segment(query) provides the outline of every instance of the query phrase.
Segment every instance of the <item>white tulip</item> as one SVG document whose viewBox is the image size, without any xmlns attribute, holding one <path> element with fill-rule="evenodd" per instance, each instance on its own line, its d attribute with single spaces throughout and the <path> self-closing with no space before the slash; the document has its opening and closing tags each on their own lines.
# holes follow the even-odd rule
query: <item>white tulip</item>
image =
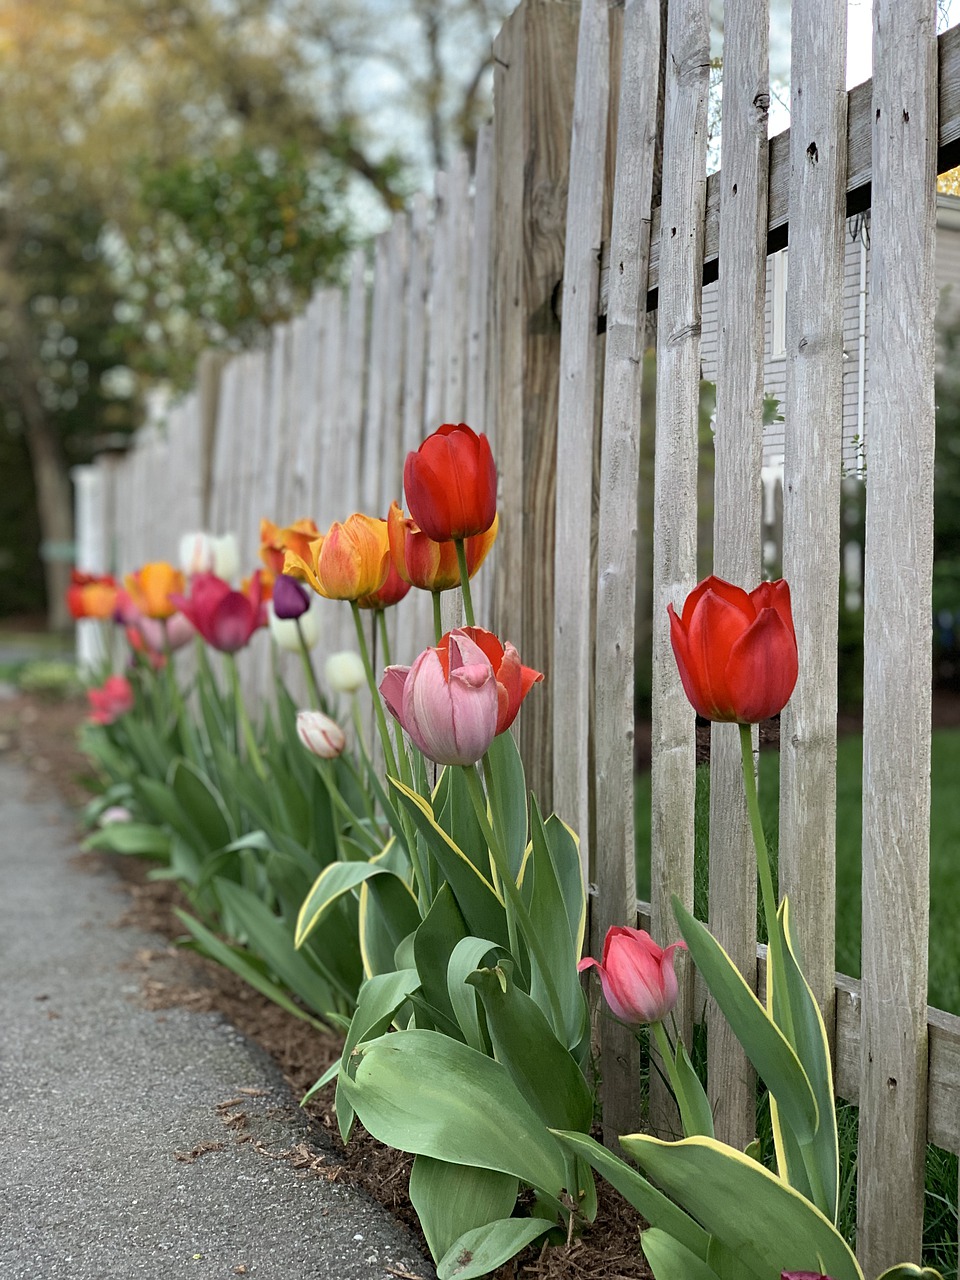
<svg viewBox="0 0 960 1280">
<path fill-rule="evenodd" d="M 239 573 L 239 554 L 236 536 L 231 532 L 220 537 L 213 538 L 213 571 L 217 576 L 226 581 L 233 581 Z"/>
<path fill-rule="evenodd" d="M 195 532 L 183 535 L 180 539 L 179 548 L 180 569 L 189 577 L 201 573 L 214 572 L 215 558 L 215 539 L 207 532 Z"/>
<path fill-rule="evenodd" d="M 301 652 L 300 635 L 301 631 L 305 645 L 312 649 L 317 643 L 320 636 L 319 611 L 319 599 L 313 598 L 306 612 L 301 615 L 299 619 L 281 619 L 276 616 L 272 602 L 268 602 L 268 622 L 271 635 L 278 647 L 291 652 Z M 300 629 L 298 633 L 298 621 Z"/>
</svg>

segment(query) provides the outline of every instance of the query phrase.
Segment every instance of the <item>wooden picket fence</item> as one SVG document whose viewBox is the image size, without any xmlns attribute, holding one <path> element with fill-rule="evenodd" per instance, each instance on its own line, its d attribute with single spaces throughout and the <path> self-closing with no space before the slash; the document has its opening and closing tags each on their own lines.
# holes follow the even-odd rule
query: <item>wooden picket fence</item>
<svg viewBox="0 0 960 1280">
<path fill-rule="evenodd" d="M 202 362 L 196 392 L 143 429 L 126 457 L 103 458 L 77 478 L 84 567 L 128 570 L 146 559 L 173 556 L 180 531 L 237 531 L 245 565 L 254 566 L 260 515 L 285 523 L 310 513 L 323 525 L 356 509 L 383 514 L 400 491 L 403 455 L 441 422 L 465 420 L 491 436 L 499 467 L 501 532 L 477 612 L 549 678 L 524 707 L 520 737 L 534 791 L 581 833 L 595 955 L 608 925 L 642 918 L 662 943 L 675 936 L 670 895 L 693 906 L 694 721 L 669 652 L 666 603 L 679 604 L 696 581 L 697 437 L 702 283 L 718 278 L 719 346 L 715 448 L 714 571 L 749 588 L 760 579 L 764 260 L 790 239 L 782 560 L 793 594 L 802 673 L 781 725 L 781 889 L 789 893 L 808 975 L 835 1041 L 837 1094 L 860 1104 L 858 1251 L 868 1276 L 920 1252 L 926 1143 L 960 1152 L 960 1018 L 927 1008 L 930 731 L 935 173 L 956 163 L 960 138 L 960 32 L 935 37 L 935 0 L 875 0 L 874 81 L 844 91 L 846 0 L 793 0 L 792 129 L 768 143 L 767 5 L 761 0 L 726 0 L 724 37 L 722 170 L 706 179 L 708 0 L 670 0 L 663 30 L 660 0 L 523 0 L 495 42 L 495 119 L 480 139 L 473 178 L 462 159 L 377 240 L 372 265 L 358 254 L 347 290 L 321 290 L 301 317 L 275 329 L 262 350 Z M 845 216 L 872 209 L 865 627 L 862 982 L 834 975 L 836 691 L 842 357 L 842 242 Z M 656 344 L 652 903 L 636 903 L 633 836 L 634 620 L 642 353 Z M 714 725 L 712 736 L 709 923 L 751 983 L 757 982 L 756 872 L 742 796 L 736 727 Z M 755 1079 L 728 1027 L 708 1009 L 709 1076 L 719 1135 L 743 1147 L 754 1135 Z M 604 1127 L 610 1137 L 639 1125 L 635 1045 L 618 1027 L 601 1023 Z M 431 636 L 429 613 L 407 601 L 397 610 L 396 657 L 407 661 Z M 693 973 L 684 966 L 678 1015 L 686 1034 L 702 1013 Z M 351 645 L 348 610 L 327 608 L 325 650 Z M 263 645 L 244 675 L 251 693 L 266 691 L 270 674 Z M 670 1106 L 653 1083 L 650 1123 L 667 1128 Z"/>
</svg>

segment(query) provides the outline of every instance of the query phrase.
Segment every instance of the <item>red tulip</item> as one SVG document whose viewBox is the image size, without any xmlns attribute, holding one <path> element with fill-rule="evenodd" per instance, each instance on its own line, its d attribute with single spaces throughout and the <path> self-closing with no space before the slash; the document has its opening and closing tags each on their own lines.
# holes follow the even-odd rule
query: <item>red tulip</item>
<svg viewBox="0 0 960 1280">
<path fill-rule="evenodd" d="M 488 531 L 496 516 L 496 469 L 486 435 L 477 435 L 466 423 L 443 425 L 423 442 L 417 451 L 408 454 L 404 468 L 404 487 L 410 515 L 427 537 L 438 543 L 467 538 Z"/>
<path fill-rule="evenodd" d="M 358 598 L 357 603 L 361 609 L 376 609 L 383 610 L 396 604 L 408 594 L 411 584 L 402 578 L 392 560 L 388 560 L 387 575 L 381 585 L 375 590 Z"/>
<path fill-rule="evenodd" d="M 502 643 L 494 633 L 479 627 L 462 627 L 459 632 L 469 637 L 484 653 L 492 665 L 497 683 L 498 704 L 497 735 L 501 734 L 513 724 L 522 702 L 534 684 L 543 681 L 543 674 L 521 664 L 518 652 L 510 642 Z M 451 633 L 447 632 L 440 640 L 437 647 L 443 653 L 447 652 Z"/>
<path fill-rule="evenodd" d="M 223 652 L 233 653 L 246 645 L 255 631 L 266 623 L 265 611 L 262 601 L 262 586 L 260 572 L 252 575 L 247 592 L 233 590 L 228 583 L 212 574 L 196 574 L 192 580 L 190 597 L 175 595 L 172 599 L 207 642 L 213 647 Z"/>
<path fill-rule="evenodd" d="M 706 719 L 747 724 L 758 722 L 780 712 L 793 692 L 798 674 L 798 654 L 787 582 L 765 582 L 749 593 L 713 575 L 699 584 L 687 598 L 680 616 L 668 605 L 672 644 L 684 690 L 697 713 Z"/>
<path fill-rule="evenodd" d="M 687 948 L 684 942 L 676 942 L 661 950 L 646 931 L 625 927 L 615 926 L 608 929 L 604 942 L 602 962 L 586 956 L 578 965 L 578 973 L 594 965 L 598 968 L 604 997 L 615 1016 L 628 1025 L 639 1025 L 661 1021 L 674 1007 L 678 994 L 678 984 L 673 965 L 673 954 L 677 948 Z"/>
<path fill-rule="evenodd" d="M 122 715 L 132 710 L 134 703 L 134 694 L 129 682 L 124 676 L 114 675 L 109 677 L 101 688 L 90 688 L 87 693 L 88 701 L 91 709 L 89 718 L 94 724 L 105 725 L 111 724 Z"/>
</svg>

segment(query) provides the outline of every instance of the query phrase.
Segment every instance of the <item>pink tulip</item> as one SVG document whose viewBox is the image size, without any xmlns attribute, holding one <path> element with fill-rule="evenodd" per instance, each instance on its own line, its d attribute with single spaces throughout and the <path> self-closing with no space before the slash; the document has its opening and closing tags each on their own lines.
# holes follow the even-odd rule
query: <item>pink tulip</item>
<svg viewBox="0 0 960 1280">
<path fill-rule="evenodd" d="M 232 653 L 245 646 L 258 628 L 266 624 L 266 612 L 261 600 L 262 584 L 259 572 L 253 575 L 248 591 L 236 591 L 225 581 L 210 573 L 198 573 L 191 579 L 191 596 L 173 595 L 171 599 L 210 645 L 220 651 Z"/>
<path fill-rule="evenodd" d="M 387 667 L 380 685 L 380 691 L 388 708 L 424 755 L 442 765 L 473 764 L 485 753 L 496 733 L 498 717 L 498 690 L 493 666 L 483 650 L 462 630 L 453 630 L 446 648 L 429 648 L 419 655 L 411 667 Z"/>
<path fill-rule="evenodd" d="M 101 688 L 92 688 L 87 691 L 90 713 L 89 719 L 95 724 L 109 725 L 134 707 L 134 694 L 129 681 L 123 676 L 115 675 L 109 677 Z"/>
<path fill-rule="evenodd" d="M 673 953 L 679 947 L 687 947 L 681 940 L 661 950 L 646 931 L 625 927 L 615 926 L 608 929 L 604 942 L 602 962 L 586 956 L 578 965 L 578 973 L 594 965 L 598 968 L 604 997 L 615 1016 L 628 1025 L 639 1025 L 661 1021 L 674 1007 L 678 994 L 678 984 L 673 965 Z"/>
</svg>

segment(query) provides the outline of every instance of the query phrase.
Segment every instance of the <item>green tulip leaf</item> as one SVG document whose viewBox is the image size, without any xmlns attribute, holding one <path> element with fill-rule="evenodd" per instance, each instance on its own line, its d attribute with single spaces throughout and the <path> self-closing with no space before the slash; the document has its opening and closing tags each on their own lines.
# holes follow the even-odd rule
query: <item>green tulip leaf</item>
<svg viewBox="0 0 960 1280">
<path fill-rule="evenodd" d="M 295 949 L 289 925 L 274 914 L 260 897 L 232 880 L 216 879 L 214 885 L 217 895 L 243 929 L 250 949 L 263 958 L 280 980 L 314 1012 L 322 1016 L 336 1003 L 331 985 L 310 960 L 308 954 Z"/>
<path fill-rule="evenodd" d="M 573 1051 L 584 1047 L 588 1031 L 588 1014 L 582 986 L 577 971 L 579 956 L 576 936 L 569 930 L 567 907 L 562 884 L 536 800 L 531 798 L 532 851 L 525 865 L 521 891 L 529 913 L 530 924 L 546 955 L 546 965 L 558 994 L 562 1024 L 553 1026 L 555 1034 Z M 525 927 L 521 919 L 521 932 L 528 945 L 531 969 L 530 993 L 538 1005 L 549 1013 L 551 1024 L 555 1022 L 547 985 L 536 952 L 527 939 Z M 579 883 L 581 871 L 577 860 L 576 875 Z M 582 882 L 578 893 L 583 899 Z"/>
<path fill-rule="evenodd" d="M 157 859 L 168 859 L 170 852 L 171 839 L 169 833 L 158 826 L 136 822 L 112 823 L 88 836 L 81 845 L 84 850 L 97 849 L 115 853 Z"/>
<path fill-rule="evenodd" d="M 695 1070 L 682 1040 L 678 1040 L 676 1055 L 677 1092 L 685 1136 L 689 1137 L 697 1135 L 714 1137 L 713 1113 L 705 1090 Z"/>
<path fill-rule="evenodd" d="M 805 1145 L 792 1127 L 777 1098 L 771 1090 L 771 1119 L 780 1175 L 815 1204 L 834 1224 L 837 1218 L 839 1195 L 839 1152 L 830 1049 L 820 1009 L 798 963 L 791 934 L 788 899 L 784 898 L 778 912 L 780 948 L 768 948 L 768 1006 L 776 1023 L 784 1027 L 783 1012 L 780 1008 L 775 969 L 778 951 L 783 958 L 784 980 L 792 1030 L 792 1042 L 815 1095 L 821 1122 L 813 1141 Z"/>
<path fill-rule="evenodd" d="M 488 802 L 494 829 L 499 836 L 506 854 L 507 864 L 518 880 L 528 838 L 526 786 L 523 767 L 516 741 L 512 733 L 504 733 L 496 735 L 483 760 Z"/>
<path fill-rule="evenodd" d="M 181 758 L 175 761 L 171 768 L 169 781 L 173 791 L 184 811 L 199 832 L 207 850 L 218 850 L 235 838 L 238 834 L 222 797 L 206 772 L 189 761 Z"/>
<path fill-rule="evenodd" d="M 757 999 L 728 955 L 705 927 L 686 910 L 675 895 L 672 903 L 679 927 L 693 959 L 703 976 L 710 991 L 761 1078 L 778 1100 L 783 1114 L 800 1141 L 809 1142 L 816 1132 L 819 1121 L 817 1103 L 811 1085 L 793 1048 Z"/>
<path fill-rule="evenodd" d="M 497 1171 L 438 1160 L 421 1154 L 415 1157 L 409 1180 L 409 1194 L 435 1262 L 439 1260 L 464 1233 L 510 1215 L 516 1202 L 519 1184 L 515 1176 Z"/>
<path fill-rule="evenodd" d="M 702 1226 L 633 1168 L 586 1134 L 568 1131 L 554 1131 L 556 1137 L 566 1146 L 578 1154 L 600 1174 L 650 1223 L 657 1226 L 682 1243 L 689 1251 L 702 1260 L 706 1260 L 709 1242 L 709 1236 Z"/>
<path fill-rule="evenodd" d="M 421 975 L 424 999 L 442 1016 L 456 1027 L 457 1019 L 447 985 L 447 974 L 451 955 L 456 947 L 467 935 L 466 926 L 449 884 L 443 883 L 415 935 L 413 947 L 416 968 Z"/>
<path fill-rule="evenodd" d="M 483 1004 L 494 1057 L 506 1066 L 515 1084 L 546 1125 L 553 1128 L 589 1131 L 593 1116 L 593 1097 L 580 1069 L 568 1050 L 555 1036 L 543 1012 L 533 999 L 515 985 L 506 967 L 494 969 L 480 969 L 469 976 L 468 981 L 478 992 Z"/>
<path fill-rule="evenodd" d="M 511 1217 L 492 1222 L 468 1232 L 459 1238 L 441 1259 L 437 1269 L 438 1280 L 465 1280 L 485 1276 L 510 1259 L 535 1240 L 556 1227 L 554 1222 L 540 1218 L 515 1218 Z"/>
<path fill-rule="evenodd" d="M 479 1052 L 486 1054 L 490 1052 L 489 1040 L 480 1023 L 475 989 L 466 980 L 483 962 L 490 953 L 508 958 L 509 953 L 503 948 L 488 939 L 468 937 L 459 942 L 452 952 L 447 968 L 447 989 L 454 1015 L 466 1043 Z"/>
<path fill-rule="evenodd" d="M 923 1267 L 912 1264 L 899 1264 L 883 1272 L 877 1280 L 943 1280 L 941 1273 L 933 1268 Z"/>
<path fill-rule="evenodd" d="M 805 1197 L 743 1153 L 707 1137 L 694 1137 L 670 1144 L 643 1134 L 621 1137 L 621 1146 L 634 1158 L 644 1173 L 691 1215 L 750 1271 L 761 1277 L 773 1276 L 785 1269 L 822 1272 L 837 1280 L 863 1280 L 863 1274 L 850 1248 L 827 1217 Z"/>
<path fill-rule="evenodd" d="M 339 1074 L 336 1096 L 336 1108 L 338 1125 L 343 1142 L 347 1143 L 353 1124 L 354 1112 L 348 1093 L 341 1088 L 341 1083 L 357 1047 L 362 1041 L 382 1036 L 388 1029 L 399 1011 L 413 993 L 419 989 L 419 976 L 415 970 L 400 970 L 368 978 L 360 989 L 356 1009 L 348 1030 L 337 1071 L 330 1069 L 308 1092 L 302 1101 L 306 1101 L 334 1075 Z"/>
<path fill-rule="evenodd" d="M 564 1185 L 564 1161 L 561 1149 L 511 1079 L 506 1067 L 485 1055 L 442 1034 L 426 1030 L 413 1030 L 387 1035 L 359 1047 L 350 1065 L 350 1074 L 341 1073 L 340 1085 L 361 1121 L 377 1140 L 397 1149 L 434 1158 L 509 1173 L 556 1198 Z"/>
<path fill-rule="evenodd" d="M 243 949 L 231 946 L 220 939 L 197 920 L 176 907 L 174 913 L 195 939 L 198 949 L 223 966 L 236 974 L 252 987 L 285 1011 L 321 1030 L 327 1029 L 323 1022 L 310 1014 L 294 1001 L 283 988 L 265 976 Z"/>
<path fill-rule="evenodd" d="M 721 1280 L 716 1271 L 703 1260 L 670 1235 L 658 1228 L 651 1228 L 641 1233 L 640 1239 L 641 1247 L 656 1280 Z"/>
<path fill-rule="evenodd" d="M 503 903 L 486 874 L 478 868 L 439 824 L 428 801 L 396 779 L 389 780 L 398 795 L 400 802 L 412 818 L 423 837 L 443 877 L 450 885 L 470 932 L 480 937 L 493 937 L 504 946 L 507 941 L 506 918 Z"/>
<path fill-rule="evenodd" d="M 390 873 L 387 869 L 375 863 L 366 862 L 336 862 L 326 866 L 314 883 L 300 910 L 295 931 L 295 945 L 299 948 L 319 924 L 328 910 L 340 896 L 357 888 L 370 877 Z"/>
<path fill-rule="evenodd" d="M 417 899 L 405 881 L 395 874 L 366 879 L 360 888 L 359 911 L 359 940 L 365 975 L 388 973 L 399 967 L 411 967 L 413 958 L 412 936 L 421 923 L 421 919 Z M 398 950 L 409 937 L 410 966 L 400 966 L 397 960 Z"/>
</svg>

